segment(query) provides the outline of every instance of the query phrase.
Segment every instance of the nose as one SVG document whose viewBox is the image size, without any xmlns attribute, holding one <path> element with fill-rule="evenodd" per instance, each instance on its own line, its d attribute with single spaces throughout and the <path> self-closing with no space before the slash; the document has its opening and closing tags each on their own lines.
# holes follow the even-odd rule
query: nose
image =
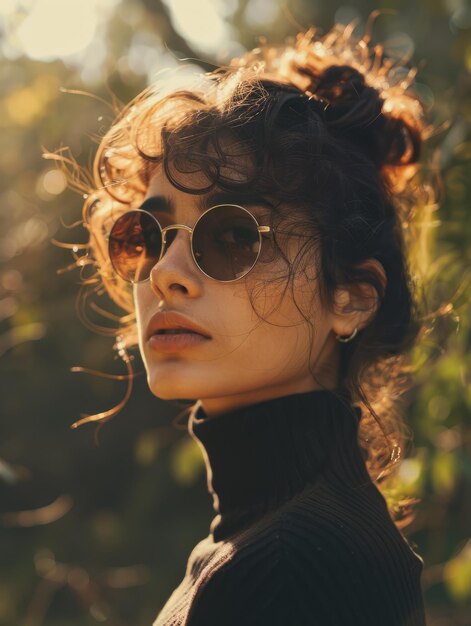
<svg viewBox="0 0 471 626">
<path fill-rule="evenodd" d="M 150 272 L 150 283 L 153 290 L 159 293 L 159 297 L 172 290 L 179 289 L 189 293 L 194 293 L 198 292 L 201 280 L 197 273 L 197 269 L 190 248 L 190 229 L 186 225 L 183 229 L 181 226 L 177 227 L 169 227 L 164 233 L 165 241 L 161 258 L 152 268 Z"/>
</svg>

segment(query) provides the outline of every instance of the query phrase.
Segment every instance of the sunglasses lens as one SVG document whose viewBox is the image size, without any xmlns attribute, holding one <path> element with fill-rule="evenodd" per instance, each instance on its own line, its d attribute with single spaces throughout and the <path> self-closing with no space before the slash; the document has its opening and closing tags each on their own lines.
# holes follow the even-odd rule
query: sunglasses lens
<svg viewBox="0 0 471 626">
<path fill-rule="evenodd" d="M 260 251 L 261 241 L 257 223 L 251 214 L 243 208 L 231 205 L 220 205 L 211 209 L 202 215 L 195 227 L 192 238 L 194 255 L 197 263 L 201 270 L 214 279 L 224 281 L 231 281 L 241 277 L 250 271 L 256 262 Z"/>
<path fill-rule="evenodd" d="M 129 211 L 117 219 L 112 228 L 109 237 L 109 256 L 113 267 L 119 276 L 129 282 L 138 282 L 148 278 L 152 267 L 156 264 L 161 254 L 162 242 L 161 232 L 155 219 L 149 214 L 139 211 Z"/>
</svg>

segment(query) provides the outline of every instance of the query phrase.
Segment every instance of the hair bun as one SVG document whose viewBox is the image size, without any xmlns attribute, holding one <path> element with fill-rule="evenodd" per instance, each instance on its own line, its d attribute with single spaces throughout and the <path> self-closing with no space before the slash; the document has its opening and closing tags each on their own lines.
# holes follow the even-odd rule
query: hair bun
<svg viewBox="0 0 471 626">
<path fill-rule="evenodd" d="M 350 66 L 344 65 L 327 67 L 317 81 L 317 85 L 313 84 L 310 90 L 329 104 L 326 110 L 326 120 L 332 128 L 344 126 L 351 127 L 357 126 L 362 127 L 372 123 L 381 113 L 383 102 L 375 88 L 366 86 L 364 76 L 357 70 Z"/>
<path fill-rule="evenodd" d="M 266 75 L 272 73 L 276 79 L 295 86 L 302 94 L 309 96 L 318 113 L 322 116 L 332 133 L 338 133 L 339 138 L 348 138 L 373 160 L 384 176 L 396 190 L 402 189 L 418 169 L 422 143 L 434 133 L 434 127 L 427 124 L 427 108 L 414 84 L 417 69 L 406 67 L 407 58 L 393 59 L 387 57 L 381 44 L 370 46 L 371 35 L 367 32 L 361 37 L 354 34 L 355 22 L 348 25 L 337 24 L 323 36 L 319 36 L 315 27 L 299 33 L 288 45 L 272 45 L 263 40 L 259 47 L 232 61 L 231 67 L 252 67 L 254 72 Z"/>
<path fill-rule="evenodd" d="M 328 66 L 319 76 L 311 75 L 312 81 L 306 92 L 323 104 L 322 113 L 324 121 L 333 132 L 341 132 L 342 136 L 360 146 L 367 155 L 381 166 L 386 165 L 402 165 L 416 162 L 420 158 L 421 136 L 401 118 L 386 114 L 383 110 L 384 100 L 376 88 L 367 85 L 363 74 L 349 65 Z"/>
</svg>

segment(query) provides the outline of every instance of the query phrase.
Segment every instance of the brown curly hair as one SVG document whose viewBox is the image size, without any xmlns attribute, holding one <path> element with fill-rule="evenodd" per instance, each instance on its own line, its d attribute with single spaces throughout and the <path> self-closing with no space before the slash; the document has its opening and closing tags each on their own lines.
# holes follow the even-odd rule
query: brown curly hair
<svg viewBox="0 0 471 626">
<path fill-rule="evenodd" d="M 428 113 L 415 88 L 416 69 L 406 69 L 401 61 L 386 58 L 381 45 L 371 46 L 369 35 L 354 36 L 354 27 L 337 24 L 321 37 L 313 27 L 280 46 L 264 43 L 220 68 L 198 75 L 184 88 L 172 88 L 169 79 L 151 85 L 120 111 L 98 147 L 91 176 L 64 154 L 45 154 L 47 158 L 56 158 L 68 173 L 71 186 L 86 194 L 82 223 L 90 233 L 85 256 L 78 256 L 79 245 L 74 247 L 75 265 L 91 265 L 96 273 L 84 281 L 79 300 L 81 317 L 91 329 L 117 337 L 115 347 L 128 369 L 128 386 L 125 398 L 114 409 L 79 419 L 71 427 L 93 421 L 103 424 L 123 407 L 131 391 L 132 365 L 127 350 L 138 344 L 131 286 L 115 274 L 108 258 L 106 236 L 118 216 L 141 203 L 155 168 L 161 164 L 170 181 L 179 189 L 191 193 L 206 193 L 215 185 L 238 193 L 253 192 L 275 198 L 272 218 L 288 225 L 290 214 L 286 207 L 296 206 L 296 227 L 312 235 L 298 257 L 312 263 L 314 251 L 319 249 L 320 297 L 325 307 L 333 307 L 333 293 L 339 284 L 371 283 L 379 293 L 380 305 L 373 320 L 349 343 L 341 344 L 340 380 L 362 411 L 360 438 L 370 475 L 386 496 L 392 517 L 400 528 L 411 522 L 415 497 L 391 502 L 384 481 L 398 465 L 412 432 L 403 420 L 403 394 L 411 387 L 411 350 L 430 330 L 435 316 L 426 310 L 424 268 L 427 264 L 429 228 L 437 205 L 436 182 L 427 181 L 420 163 L 424 143 L 435 129 L 425 121 Z M 121 317 L 101 312 L 117 322 L 117 328 L 105 329 L 86 320 L 86 302 L 89 295 L 107 293 L 126 314 Z M 231 178 L 221 140 L 228 132 L 239 155 L 250 155 L 254 165 L 242 180 Z M 198 170 L 205 174 L 209 185 L 203 189 L 189 189 L 178 175 Z M 383 285 L 377 273 L 359 266 L 365 259 L 377 259 L 385 269 L 387 284 Z M 290 268 L 289 280 L 300 263 L 296 261 Z"/>
</svg>

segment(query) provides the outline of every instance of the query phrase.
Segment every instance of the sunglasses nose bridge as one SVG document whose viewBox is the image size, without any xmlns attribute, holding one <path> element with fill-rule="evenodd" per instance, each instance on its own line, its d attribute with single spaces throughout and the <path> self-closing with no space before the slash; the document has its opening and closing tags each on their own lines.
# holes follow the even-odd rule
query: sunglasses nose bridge
<svg viewBox="0 0 471 626">
<path fill-rule="evenodd" d="M 188 231 L 191 237 L 193 230 L 192 228 L 186 225 L 182 224 L 174 224 L 164 227 L 162 230 L 162 255 L 165 254 L 167 246 L 167 238 L 166 236 L 168 231 L 172 230 L 176 230 L 180 229 Z M 175 237 L 176 235 L 179 233 L 175 233 Z M 171 242 L 172 244 L 173 237 Z"/>
</svg>

